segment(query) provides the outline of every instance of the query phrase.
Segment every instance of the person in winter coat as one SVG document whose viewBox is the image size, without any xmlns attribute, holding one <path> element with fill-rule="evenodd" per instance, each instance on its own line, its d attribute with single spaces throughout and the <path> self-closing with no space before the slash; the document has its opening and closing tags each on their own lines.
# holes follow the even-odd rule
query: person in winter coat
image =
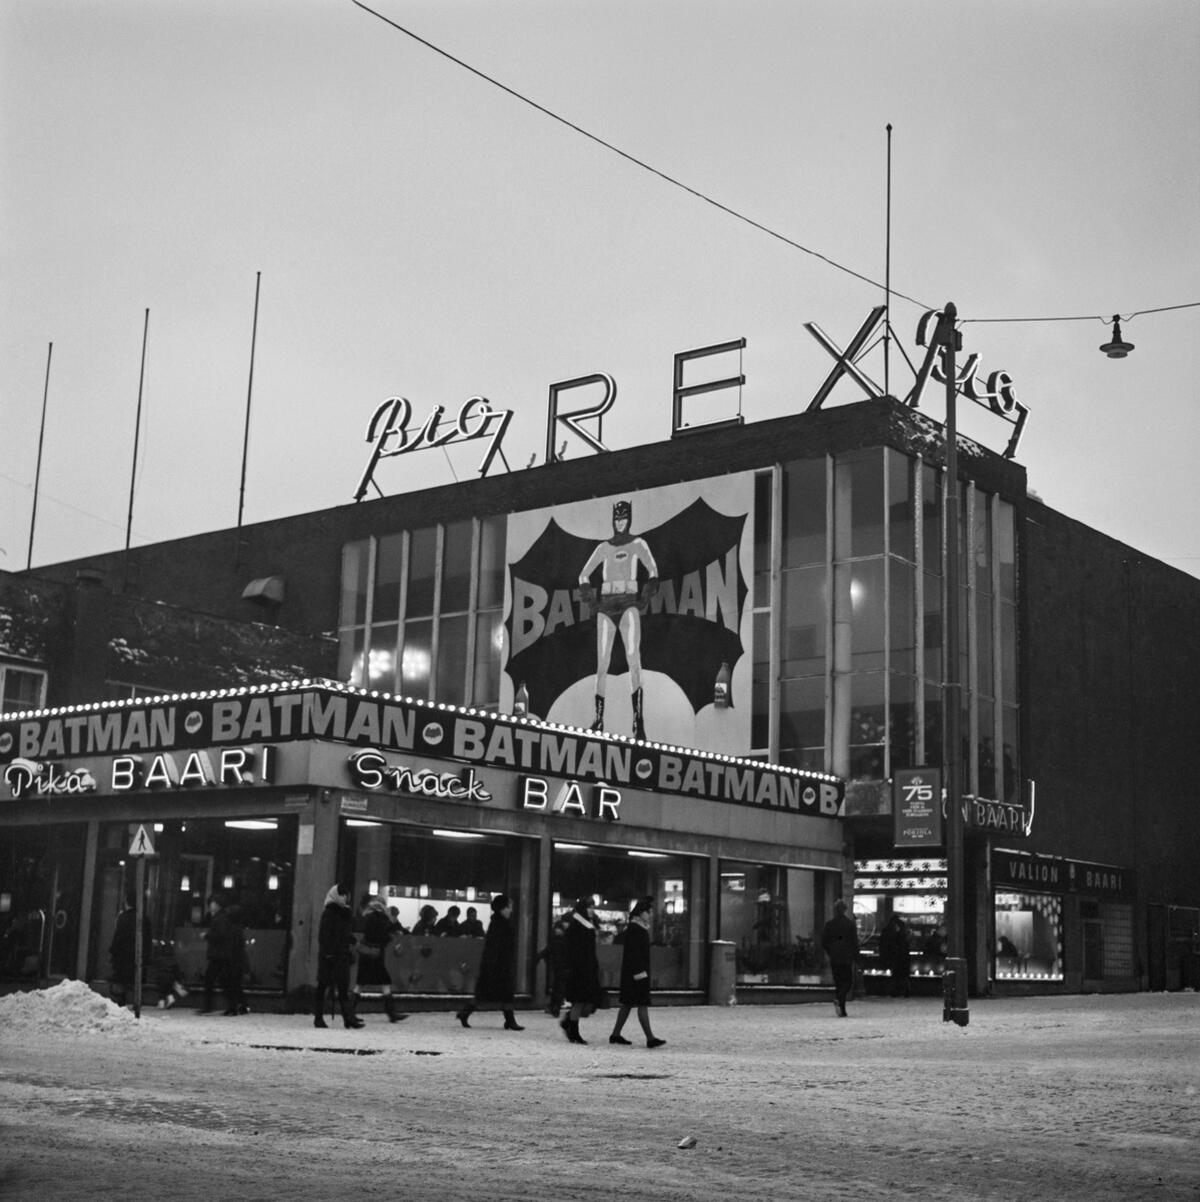
<svg viewBox="0 0 1200 1202">
<path fill-rule="evenodd" d="M 242 980 L 245 958 L 244 929 L 237 923 L 223 896 L 215 893 L 209 899 L 210 922 L 205 934 L 206 948 L 206 968 L 204 980 L 204 1001 L 201 1013 L 212 1013 L 214 992 L 219 988 L 226 996 L 225 1015 L 230 1016 L 248 1012 L 242 994 Z"/>
<path fill-rule="evenodd" d="M 569 917 L 566 933 L 566 978 L 564 982 L 564 993 L 570 1004 L 570 1009 L 560 1024 L 568 1040 L 577 1044 L 586 1044 L 579 1030 L 579 1021 L 594 1012 L 603 999 L 596 948 L 597 936 L 590 897 L 582 897 L 576 903 Z"/>
<path fill-rule="evenodd" d="M 847 903 L 840 898 L 834 902 L 834 917 L 825 923 L 822 934 L 822 944 L 830 963 L 834 981 L 836 1010 L 840 1017 L 847 1017 L 846 1004 L 853 982 L 853 969 L 858 957 L 857 929 L 855 923 L 847 914 Z"/>
<path fill-rule="evenodd" d="M 910 996 L 910 942 L 908 928 L 898 914 L 893 912 L 883 930 L 880 939 L 880 956 L 882 964 L 890 971 L 890 996 Z"/>
<path fill-rule="evenodd" d="M 475 990 L 475 999 L 458 1011 L 456 1016 L 464 1028 L 469 1027 L 468 1017 L 480 1006 L 497 1006 L 503 1010 L 505 1030 L 519 1031 L 525 1029 L 516 1022 L 513 1007 L 515 988 L 514 958 L 516 941 L 512 920 L 512 900 L 505 894 L 499 894 L 491 900 L 492 915 L 484 940 Z"/>
<path fill-rule="evenodd" d="M 411 933 L 414 937 L 427 937 L 433 935 L 438 921 L 438 914 L 436 908 L 431 905 L 427 904 L 420 908 L 418 920 L 413 927 Z"/>
<path fill-rule="evenodd" d="M 384 1009 L 390 1023 L 394 1023 L 406 1017 L 397 1010 L 392 992 L 392 983 L 386 960 L 387 949 L 392 939 L 395 929 L 383 899 L 367 893 L 361 899 L 362 920 L 358 948 L 358 972 L 352 998 L 352 1010 L 356 1010 L 362 986 L 377 987 L 382 995 Z"/>
<path fill-rule="evenodd" d="M 609 1038 L 611 1044 L 629 1045 L 630 1041 L 620 1034 L 632 1009 L 636 1008 L 638 1021 L 645 1035 L 647 1047 L 652 1049 L 663 1045 L 666 1041 L 653 1035 L 647 1011 L 651 1003 L 650 974 L 650 937 L 649 928 L 652 910 L 651 898 L 643 898 L 634 905 L 624 932 L 624 947 L 621 970 L 619 1000 L 620 1005 L 613 1030 Z"/>
<path fill-rule="evenodd" d="M 362 1028 L 364 1022 L 354 1014 L 349 992 L 349 976 L 353 949 L 355 945 L 354 920 L 349 901 L 349 891 L 336 884 L 328 891 L 318 930 L 318 978 L 314 1006 L 314 1026 L 321 1029 L 327 1026 L 323 1014 L 326 991 L 335 989 L 345 1028 L 350 1029 Z"/>
<path fill-rule="evenodd" d="M 564 983 L 566 975 L 566 930 L 569 919 L 564 915 L 553 923 L 548 943 L 537 953 L 536 961 L 546 961 L 546 988 L 548 1000 L 545 1009 L 553 1017 L 558 1018 L 564 999 Z"/>
<path fill-rule="evenodd" d="M 117 918 L 109 950 L 112 966 L 111 997 L 115 1004 L 122 1006 L 132 1002 L 136 975 L 136 891 L 131 891 L 126 898 L 124 907 Z M 151 924 L 148 917 L 143 913 L 142 930 L 142 961 L 143 969 L 149 966 L 152 946 Z"/>
</svg>

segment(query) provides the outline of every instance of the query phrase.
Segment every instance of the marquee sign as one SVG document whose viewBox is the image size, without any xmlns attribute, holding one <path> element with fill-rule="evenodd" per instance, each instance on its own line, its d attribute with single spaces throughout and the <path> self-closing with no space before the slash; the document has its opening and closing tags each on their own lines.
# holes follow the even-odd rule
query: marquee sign
<svg viewBox="0 0 1200 1202">
<path fill-rule="evenodd" d="M 845 787 L 838 778 L 670 745 L 644 744 L 570 728 L 472 710 L 369 693 L 337 684 L 298 684 L 109 704 L 9 717 L 0 722 L 0 765 L 26 783 L 21 800 L 31 797 L 32 779 L 19 761 L 43 765 L 43 779 L 55 760 L 110 756 L 119 781 L 130 789 L 262 783 L 269 779 L 269 752 L 273 744 L 310 739 L 344 743 L 379 756 L 391 753 L 511 770 L 530 775 L 675 794 L 693 798 L 837 818 Z M 364 754 L 357 760 L 364 787 L 378 775 L 379 788 L 391 781 L 389 765 Z M 403 780 L 425 789 L 427 778 L 417 773 Z"/>
</svg>

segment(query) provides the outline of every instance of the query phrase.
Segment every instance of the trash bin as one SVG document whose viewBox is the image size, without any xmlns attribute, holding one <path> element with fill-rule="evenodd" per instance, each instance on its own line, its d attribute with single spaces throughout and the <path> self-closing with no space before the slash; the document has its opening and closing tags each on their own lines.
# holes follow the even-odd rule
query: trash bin
<svg viewBox="0 0 1200 1202">
<path fill-rule="evenodd" d="M 710 1005 L 728 1006 L 737 1004 L 736 993 L 736 946 L 733 942 L 717 940 L 711 943 L 708 1001 Z"/>
</svg>

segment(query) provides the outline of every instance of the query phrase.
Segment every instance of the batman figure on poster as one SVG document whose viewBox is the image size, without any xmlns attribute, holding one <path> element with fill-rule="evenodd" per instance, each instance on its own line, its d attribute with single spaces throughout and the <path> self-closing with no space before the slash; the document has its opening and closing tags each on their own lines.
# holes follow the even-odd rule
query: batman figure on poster
<svg viewBox="0 0 1200 1202">
<path fill-rule="evenodd" d="M 595 674 L 593 729 L 603 729 L 608 677 L 629 673 L 635 738 L 647 738 L 642 702 L 644 673 L 663 673 L 676 683 L 696 713 L 713 699 L 713 682 L 724 661 L 733 669 L 744 652 L 739 630 L 747 592 L 738 554 L 747 515 L 721 515 L 701 497 L 659 526 L 636 536 L 632 531 L 633 515 L 630 501 L 616 501 L 612 511 L 613 534 L 599 543 L 565 532 L 552 517 L 520 560 L 509 566 L 513 605 L 507 620 L 510 654 L 507 670 L 511 679 L 527 681 L 544 714 L 575 683 Z"/>
</svg>

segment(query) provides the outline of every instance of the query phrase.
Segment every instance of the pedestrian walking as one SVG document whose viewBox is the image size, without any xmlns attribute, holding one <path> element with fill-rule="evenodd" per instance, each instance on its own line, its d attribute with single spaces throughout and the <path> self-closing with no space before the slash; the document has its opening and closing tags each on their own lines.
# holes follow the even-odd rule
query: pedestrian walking
<svg viewBox="0 0 1200 1202">
<path fill-rule="evenodd" d="M 577 1044 L 587 1044 L 578 1027 L 581 1019 L 589 1016 L 601 1005 L 603 998 L 596 948 L 597 936 L 590 897 L 582 897 L 577 900 L 568 920 L 565 938 L 566 948 L 566 978 L 564 984 L 564 992 L 570 1008 L 560 1024 L 568 1040 Z"/>
<path fill-rule="evenodd" d="M 847 1017 L 846 1004 L 853 982 L 853 970 L 858 957 L 857 929 L 854 922 L 847 914 L 847 903 L 839 897 L 834 904 L 834 916 L 823 925 L 822 944 L 830 963 L 835 989 L 835 1004 L 838 1016 Z"/>
<path fill-rule="evenodd" d="M 458 1011 L 456 1016 L 464 1028 L 469 1028 L 469 1016 L 480 1006 L 499 1007 L 503 1012 L 505 1030 L 519 1031 L 525 1029 L 516 1022 L 513 1006 L 515 987 L 515 972 L 514 961 L 516 942 L 513 924 L 511 899 L 505 894 L 498 894 L 491 900 L 492 916 L 484 938 L 473 1002 L 469 1002 Z"/>
<path fill-rule="evenodd" d="M 360 901 L 362 919 L 358 945 L 357 980 L 352 992 L 351 1009 L 356 1013 L 363 986 L 377 988 L 382 995 L 384 1010 L 390 1023 L 394 1023 L 408 1016 L 398 1011 L 392 992 L 392 983 L 386 957 L 395 929 L 383 898 L 366 893 Z"/>
<path fill-rule="evenodd" d="M 136 964 L 136 912 L 137 896 L 136 891 L 130 891 L 126 897 L 124 906 L 118 915 L 109 949 L 112 966 L 112 979 L 110 983 L 110 994 L 115 1004 L 122 1006 L 133 1003 L 131 995 L 135 992 Z M 142 928 L 142 967 L 149 966 L 152 944 L 151 924 L 148 917 L 143 913 Z"/>
<path fill-rule="evenodd" d="M 897 913 L 893 912 L 883 930 L 880 937 L 880 958 L 890 975 L 890 992 L 893 997 L 910 996 L 910 940 L 907 926 Z"/>
<path fill-rule="evenodd" d="M 323 1014 L 326 993 L 331 989 L 335 991 L 346 1029 L 362 1028 L 364 1022 L 354 1014 L 349 991 L 349 976 L 353 949 L 355 945 L 354 920 L 349 901 L 349 891 L 336 884 L 327 892 L 318 930 L 318 978 L 314 1006 L 314 1026 L 321 1029 L 327 1026 Z"/>
<path fill-rule="evenodd" d="M 568 922 L 567 916 L 563 916 L 553 922 L 548 944 L 537 952 L 535 962 L 546 961 L 546 985 L 547 999 L 546 1012 L 557 1019 L 564 1000 L 564 983 L 566 976 L 566 930 Z"/>
<path fill-rule="evenodd" d="M 622 1030 L 631 1010 L 636 1009 L 638 1021 L 646 1038 L 646 1046 L 652 1049 L 664 1045 L 666 1041 L 653 1035 L 648 1013 L 651 1002 L 650 952 L 650 923 L 652 912 L 652 900 L 644 897 L 634 905 L 624 929 L 624 942 L 620 980 L 619 1007 L 614 1027 L 609 1039 L 610 1044 L 628 1045 L 632 1042 L 622 1036 Z"/>
</svg>

